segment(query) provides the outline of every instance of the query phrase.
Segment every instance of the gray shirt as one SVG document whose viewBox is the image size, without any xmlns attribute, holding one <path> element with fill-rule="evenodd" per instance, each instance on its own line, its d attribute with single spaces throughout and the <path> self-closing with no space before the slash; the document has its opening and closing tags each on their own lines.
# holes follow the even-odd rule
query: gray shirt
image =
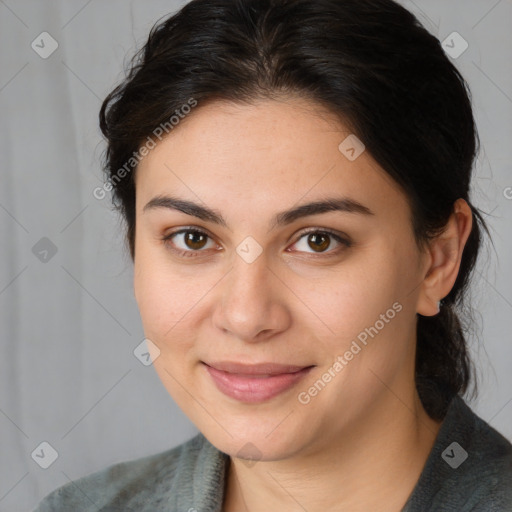
<svg viewBox="0 0 512 512">
<path fill-rule="evenodd" d="M 189 441 L 167 451 L 137 459 L 115 464 L 66 484 L 47 495 L 32 512 L 221 512 L 229 457 L 215 448 L 201 433 Z M 473 412 L 458 395 L 451 403 L 432 449 L 417 483 L 401 512 L 512 512 L 512 444 Z"/>
</svg>

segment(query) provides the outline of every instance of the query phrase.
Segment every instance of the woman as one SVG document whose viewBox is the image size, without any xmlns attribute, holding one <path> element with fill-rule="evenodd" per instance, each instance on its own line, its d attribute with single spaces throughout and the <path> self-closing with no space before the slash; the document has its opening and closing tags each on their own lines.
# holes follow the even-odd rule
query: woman
<svg viewBox="0 0 512 512">
<path fill-rule="evenodd" d="M 478 141 L 467 85 L 435 37 L 428 33 L 410 12 L 390 0 L 206 0 L 192 0 L 176 14 L 155 25 L 144 48 L 135 56 L 127 78 L 103 101 L 99 122 L 108 144 L 106 155 L 107 184 L 127 225 L 127 242 L 134 265 L 134 290 L 155 369 L 169 393 L 201 432 L 195 438 L 166 452 L 114 465 L 57 489 L 42 501 L 37 511 L 99 510 L 255 512 L 272 510 L 343 511 L 512 511 L 512 445 L 470 409 L 462 397 L 472 383 L 472 369 L 459 316 L 464 306 L 470 276 L 478 254 L 485 222 L 469 198 L 471 172 Z"/>
</svg>

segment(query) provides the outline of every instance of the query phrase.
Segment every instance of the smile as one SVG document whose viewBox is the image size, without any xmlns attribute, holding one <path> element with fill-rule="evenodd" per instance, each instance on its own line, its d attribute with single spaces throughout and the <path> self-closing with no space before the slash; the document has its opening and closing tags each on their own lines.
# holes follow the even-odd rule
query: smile
<svg viewBox="0 0 512 512">
<path fill-rule="evenodd" d="M 257 365 L 241 365 L 237 363 L 214 363 L 210 365 L 203 363 L 205 368 L 219 391 L 229 397 L 245 403 L 258 403 L 266 401 L 290 389 L 306 376 L 314 366 L 305 367 L 286 365 L 278 365 L 271 363 L 265 363 Z"/>
</svg>

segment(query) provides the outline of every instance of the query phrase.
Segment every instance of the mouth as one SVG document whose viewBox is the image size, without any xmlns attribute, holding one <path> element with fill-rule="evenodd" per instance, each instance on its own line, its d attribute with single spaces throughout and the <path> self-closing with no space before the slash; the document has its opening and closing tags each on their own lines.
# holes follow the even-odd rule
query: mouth
<svg viewBox="0 0 512 512">
<path fill-rule="evenodd" d="M 224 361 L 222 362 L 203 363 L 204 367 L 218 389 L 225 395 L 238 401 L 248 403 L 259 403 L 264 402 L 290 389 L 306 376 L 315 365 L 302 366 L 272 363 L 262 363 L 250 365 Z"/>
</svg>

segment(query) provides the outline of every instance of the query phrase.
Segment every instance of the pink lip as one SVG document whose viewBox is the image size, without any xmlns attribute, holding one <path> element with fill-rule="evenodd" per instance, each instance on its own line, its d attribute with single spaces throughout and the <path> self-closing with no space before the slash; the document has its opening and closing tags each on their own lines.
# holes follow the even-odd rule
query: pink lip
<svg viewBox="0 0 512 512">
<path fill-rule="evenodd" d="M 243 402 L 256 403 L 268 400 L 290 388 L 305 376 L 311 370 L 312 366 L 305 367 L 292 365 L 281 365 L 273 363 L 264 363 L 253 365 L 247 365 L 231 362 L 215 362 L 210 364 L 204 363 L 206 369 L 212 378 L 217 388 L 226 395 Z"/>
</svg>

